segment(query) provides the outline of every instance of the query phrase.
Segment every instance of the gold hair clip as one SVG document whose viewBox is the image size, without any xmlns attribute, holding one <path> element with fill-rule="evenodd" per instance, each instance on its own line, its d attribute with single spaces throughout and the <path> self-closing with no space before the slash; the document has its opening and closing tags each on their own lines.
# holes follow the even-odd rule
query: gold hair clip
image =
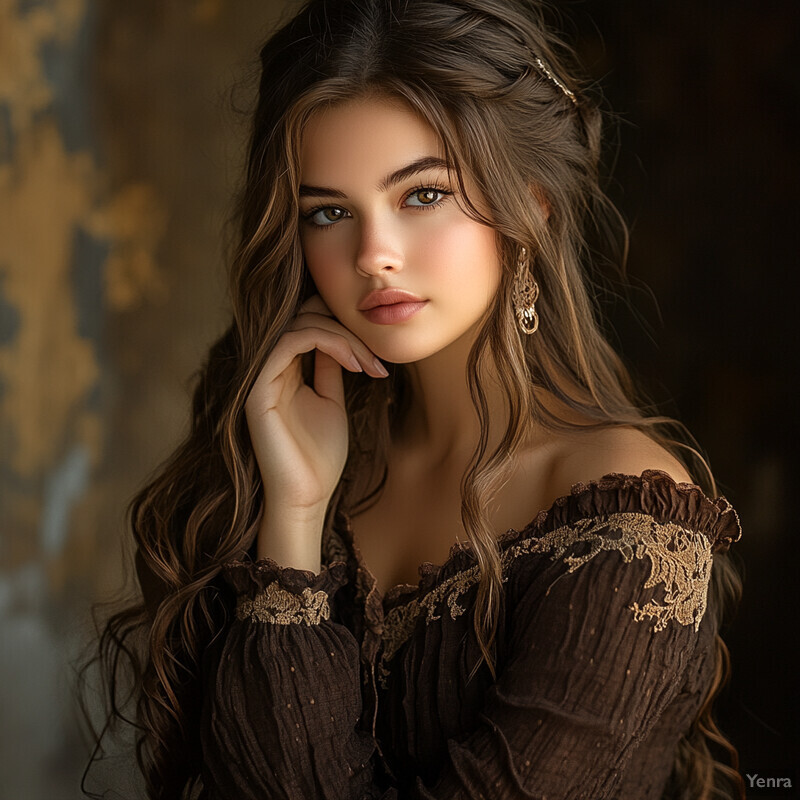
<svg viewBox="0 0 800 800">
<path fill-rule="evenodd" d="M 558 87 L 562 91 L 565 96 L 569 98 L 572 103 L 577 106 L 578 102 L 574 94 L 560 79 L 556 77 L 549 65 L 544 59 L 532 53 L 534 62 L 540 73 Z"/>
</svg>

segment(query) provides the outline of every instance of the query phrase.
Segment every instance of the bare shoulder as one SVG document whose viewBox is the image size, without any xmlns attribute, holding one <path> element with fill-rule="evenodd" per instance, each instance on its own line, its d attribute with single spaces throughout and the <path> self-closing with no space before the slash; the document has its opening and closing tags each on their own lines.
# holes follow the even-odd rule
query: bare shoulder
<svg viewBox="0 0 800 800">
<path fill-rule="evenodd" d="M 627 475 L 638 475 L 647 470 L 661 470 L 678 482 L 693 482 L 692 478 L 681 462 L 664 447 L 639 430 L 629 427 L 584 431 L 563 437 L 553 464 L 551 479 L 555 484 L 554 489 L 568 491 L 572 485 L 597 479 L 609 473 L 617 473 Z"/>
</svg>

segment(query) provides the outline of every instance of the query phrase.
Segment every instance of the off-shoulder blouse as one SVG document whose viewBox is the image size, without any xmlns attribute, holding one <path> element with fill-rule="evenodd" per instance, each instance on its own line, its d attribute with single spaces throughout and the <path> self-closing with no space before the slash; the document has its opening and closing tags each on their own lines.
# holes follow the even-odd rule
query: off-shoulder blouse
<svg viewBox="0 0 800 800">
<path fill-rule="evenodd" d="M 224 573 L 236 599 L 227 628 L 208 649 L 203 661 L 204 697 L 201 732 L 204 800 L 328 799 L 494 798 L 658 800 L 669 778 L 678 741 L 694 720 L 713 680 L 717 621 L 707 592 L 714 555 L 741 537 L 738 515 L 724 498 L 710 499 L 696 486 L 677 482 L 659 470 L 636 476 L 614 474 L 574 488 L 520 531 L 510 530 L 498 538 L 504 586 L 496 645 L 496 680 L 485 663 L 468 679 L 480 655 L 471 619 L 480 573 L 470 545 L 455 543 L 444 565 L 421 564 L 419 585 L 398 585 L 382 596 L 360 553 L 344 513 L 325 532 L 320 573 L 280 566 L 270 559 L 230 562 Z"/>
</svg>

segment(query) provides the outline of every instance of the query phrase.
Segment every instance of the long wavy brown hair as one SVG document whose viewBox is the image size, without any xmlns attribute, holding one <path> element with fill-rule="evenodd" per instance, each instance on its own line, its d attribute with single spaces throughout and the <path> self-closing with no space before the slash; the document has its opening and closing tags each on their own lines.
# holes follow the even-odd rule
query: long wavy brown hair
<svg viewBox="0 0 800 800">
<path fill-rule="evenodd" d="M 602 106 L 578 75 L 571 50 L 553 34 L 547 9 L 535 0 L 311 0 L 262 47 L 260 89 L 253 118 L 245 180 L 238 204 L 238 240 L 228 276 L 233 323 L 211 349 L 194 389 L 191 429 L 183 442 L 129 506 L 129 520 L 137 548 L 137 567 L 144 600 L 109 619 L 100 638 L 99 660 L 107 680 L 110 719 L 123 717 L 123 695 L 133 699 L 138 736 L 137 756 L 151 799 L 188 798 L 200 784 L 201 756 L 198 733 L 201 703 L 200 663 L 205 647 L 226 626 L 231 600 L 219 579 L 222 565 L 252 548 L 263 508 L 260 478 L 243 412 L 246 399 L 270 352 L 314 287 L 306 269 L 298 235 L 299 150 L 304 124 L 322 106 L 370 94 L 403 100 L 437 131 L 468 214 L 495 228 L 504 271 L 497 297 L 482 323 L 468 361 L 468 381 L 482 432 L 462 482 L 462 521 L 481 571 L 473 628 L 485 662 L 494 676 L 494 647 L 502 587 L 499 551 L 485 511 L 512 469 L 512 458 L 533 423 L 564 430 L 572 425 L 542 405 L 544 389 L 592 427 L 633 426 L 678 455 L 707 495 L 717 496 L 713 477 L 688 432 L 675 421 L 653 414 L 603 332 L 596 295 L 610 268 L 624 272 L 628 229 L 600 186 Z M 350 438 L 348 461 L 331 506 L 355 513 L 376 498 L 387 477 L 387 445 L 407 410 L 411 387 L 405 367 L 392 364 L 387 382 L 345 372 Z M 715 678 L 696 720 L 680 742 L 666 798 L 745 797 L 736 751 L 713 722 L 712 703 L 730 673 L 728 651 L 717 633 Z M 537 307 L 541 323 L 534 337 L 519 336 L 510 300 L 520 247 L 527 248 L 541 292 Z M 725 613 L 737 605 L 742 582 L 726 553 L 714 556 L 708 607 L 719 630 Z M 502 441 L 490 452 L 488 407 L 480 376 L 489 363 L 497 368 L 509 413 Z M 489 210 L 481 215 L 464 188 L 469 175 Z M 537 56 L 545 60 L 577 102 L 533 63 Z"/>
</svg>

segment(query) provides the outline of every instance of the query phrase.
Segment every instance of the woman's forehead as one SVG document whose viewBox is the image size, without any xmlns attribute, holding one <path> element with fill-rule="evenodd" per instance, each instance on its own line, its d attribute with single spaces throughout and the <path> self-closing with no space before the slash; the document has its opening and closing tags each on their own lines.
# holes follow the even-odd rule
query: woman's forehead
<svg viewBox="0 0 800 800">
<path fill-rule="evenodd" d="M 321 108 L 312 113 L 302 131 L 300 153 L 300 165 L 303 182 L 311 178 L 315 182 L 331 177 L 346 178 L 350 175 L 378 172 L 382 178 L 390 171 L 423 157 L 444 159 L 444 147 L 438 134 L 424 118 L 399 99 L 388 97 L 369 97 L 350 100 Z"/>
</svg>

